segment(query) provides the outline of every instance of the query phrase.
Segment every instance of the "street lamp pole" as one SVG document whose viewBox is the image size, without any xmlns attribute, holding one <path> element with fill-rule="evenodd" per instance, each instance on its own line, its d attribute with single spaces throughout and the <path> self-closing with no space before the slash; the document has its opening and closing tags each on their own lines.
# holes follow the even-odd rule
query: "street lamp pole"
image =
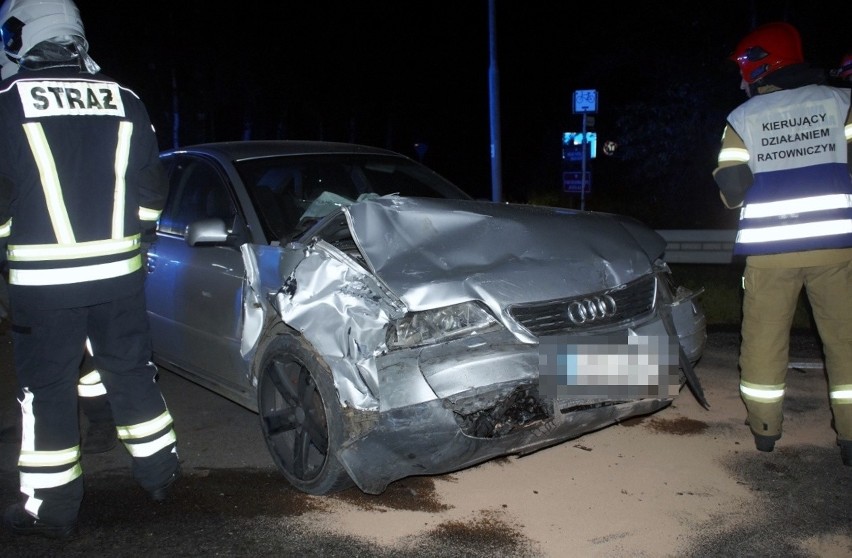
<svg viewBox="0 0 852 558">
<path fill-rule="evenodd" d="M 491 148 L 490 152 L 491 160 L 492 188 L 492 202 L 502 202 L 501 154 L 500 135 L 499 73 L 497 63 L 496 33 L 495 0 L 489 0 L 488 4 L 489 18 L 489 49 L 490 53 L 489 82 L 490 117 L 491 131 Z"/>
</svg>

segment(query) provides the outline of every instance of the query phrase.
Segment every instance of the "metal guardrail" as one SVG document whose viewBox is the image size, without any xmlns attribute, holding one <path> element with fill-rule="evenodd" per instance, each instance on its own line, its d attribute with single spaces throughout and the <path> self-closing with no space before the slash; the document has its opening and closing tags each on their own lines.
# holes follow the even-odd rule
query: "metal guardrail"
<svg viewBox="0 0 852 558">
<path fill-rule="evenodd" d="M 666 260 L 670 263 L 727 264 L 732 262 L 733 256 L 733 247 L 737 230 L 691 230 L 669 229 L 670 230 L 656 230 L 667 241 Z"/>
</svg>

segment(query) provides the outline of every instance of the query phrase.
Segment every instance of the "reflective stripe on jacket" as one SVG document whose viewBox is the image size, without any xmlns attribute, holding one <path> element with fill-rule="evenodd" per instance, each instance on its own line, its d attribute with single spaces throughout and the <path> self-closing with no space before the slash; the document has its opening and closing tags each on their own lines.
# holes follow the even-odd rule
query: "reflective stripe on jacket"
<svg viewBox="0 0 852 558">
<path fill-rule="evenodd" d="M 0 87 L 0 117 L 7 131 L 0 138 L 0 236 L 7 239 L 10 299 L 19 300 L 35 308 L 54 308 L 92 305 L 126 295 L 141 288 L 143 277 L 141 246 L 141 231 L 154 227 L 164 204 L 167 185 L 156 138 L 145 107 L 133 92 L 105 76 L 85 74 L 74 68 L 55 68 L 32 72 L 22 70 Z"/>
</svg>

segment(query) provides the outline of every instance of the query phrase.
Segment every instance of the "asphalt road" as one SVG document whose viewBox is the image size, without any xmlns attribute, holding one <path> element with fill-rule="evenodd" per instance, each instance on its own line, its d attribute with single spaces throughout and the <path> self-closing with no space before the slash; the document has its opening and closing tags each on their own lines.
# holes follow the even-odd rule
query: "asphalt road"
<svg viewBox="0 0 852 558">
<path fill-rule="evenodd" d="M 160 381 L 175 421 L 184 473 L 170 502 L 155 505 L 130 477 L 128 456 L 120 445 L 106 454 L 83 456 L 87 493 L 80 513 L 80 537 L 63 543 L 35 537 L 15 537 L 0 529 L 0 554 L 7 556 L 295 556 L 434 557 L 551 556 L 523 535 L 523 525 L 514 532 L 498 522 L 472 521 L 468 524 L 448 522 L 398 546 L 384 547 L 373 540 L 327 529 L 352 508 L 375 514 L 374 521 L 389 524 L 396 515 L 442 511 L 435 487 L 442 477 L 421 477 L 399 480 L 378 496 L 365 495 L 356 489 L 325 498 L 307 496 L 292 489 L 276 471 L 263 443 L 256 415 L 169 372 L 161 370 Z M 774 452 L 772 469 L 749 453 L 735 458 L 729 473 L 739 483 L 748 484 L 757 499 L 764 498 L 768 513 L 725 530 L 697 530 L 686 522 L 681 535 L 686 548 L 678 556 L 775 556 L 852 555 L 852 469 L 839 466 L 839 453 L 826 447 L 816 453 Z M 19 406 L 14 398 L 14 376 L 11 366 L 11 341 L 5 324 L 0 326 L 0 504 L 4 507 L 17 498 L 18 482 L 15 466 L 20 436 Z M 711 332 L 704 358 L 695 369 L 711 394 L 716 377 L 729 376 L 736 365 L 737 333 Z M 818 346 L 811 335 L 796 336 L 793 358 L 812 363 L 819 358 Z M 825 401 L 824 384 L 815 393 L 791 399 L 789 415 L 808 412 L 808 402 Z M 830 533 L 836 545 L 811 554 L 797 543 Z M 678 459 L 677 437 L 673 436 L 667 459 Z M 571 556 L 571 541 L 566 539 L 564 556 Z M 703 426 L 686 434 L 707 435 Z M 636 436 L 652 435 L 638 428 Z M 603 503 L 589 501 L 589 509 Z M 693 397 L 685 390 L 679 397 Z"/>
</svg>

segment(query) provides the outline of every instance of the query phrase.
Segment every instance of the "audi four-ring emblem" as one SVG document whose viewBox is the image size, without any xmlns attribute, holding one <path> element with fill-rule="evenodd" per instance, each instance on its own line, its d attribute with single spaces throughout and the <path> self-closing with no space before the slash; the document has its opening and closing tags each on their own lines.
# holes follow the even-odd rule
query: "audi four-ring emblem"
<svg viewBox="0 0 852 558">
<path fill-rule="evenodd" d="M 567 316 L 573 323 L 578 325 L 606 318 L 615 315 L 617 308 L 616 303 L 612 296 L 608 295 L 604 295 L 571 302 L 566 312 Z"/>
</svg>

